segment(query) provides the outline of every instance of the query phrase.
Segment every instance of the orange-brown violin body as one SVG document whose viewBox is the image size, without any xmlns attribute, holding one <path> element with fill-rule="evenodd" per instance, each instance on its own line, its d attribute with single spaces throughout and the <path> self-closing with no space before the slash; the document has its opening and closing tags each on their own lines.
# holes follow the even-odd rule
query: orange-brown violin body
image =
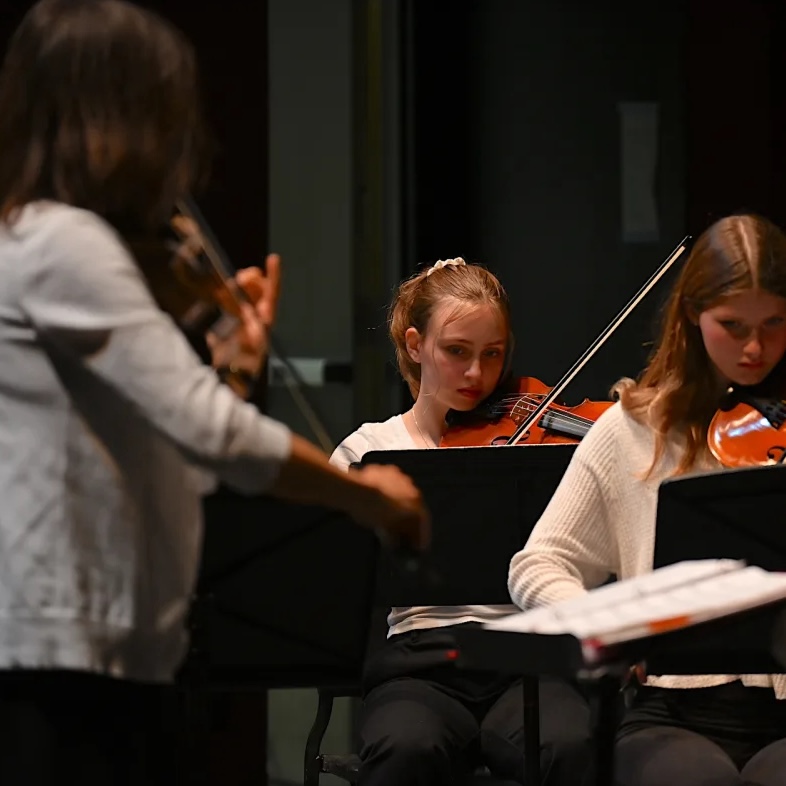
<svg viewBox="0 0 786 786">
<path fill-rule="evenodd" d="M 498 406 L 495 418 L 452 425 L 443 436 L 439 447 L 459 447 L 505 445 L 514 435 L 517 429 L 553 389 L 535 377 L 521 377 L 508 390 Z M 579 442 L 589 428 L 613 402 L 591 401 L 587 399 L 573 407 L 551 403 L 542 415 L 515 444 L 519 445 L 572 444 Z"/>
<path fill-rule="evenodd" d="M 761 396 L 745 396 L 731 407 L 718 409 L 710 424 L 707 437 L 708 448 L 722 465 L 732 468 L 782 463 L 786 458 L 786 400 Z"/>
<path fill-rule="evenodd" d="M 189 218 L 179 215 L 172 220 L 172 237 L 131 238 L 127 241 L 158 305 L 173 317 L 187 335 L 203 335 L 209 331 L 222 332 L 221 323 L 226 324 L 225 332 L 229 332 L 237 323 L 243 298 L 242 293 L 232 279 L 232 272 L 221 267 L 205 254 L 203 240 L 198 226 Z"/>
</svg>

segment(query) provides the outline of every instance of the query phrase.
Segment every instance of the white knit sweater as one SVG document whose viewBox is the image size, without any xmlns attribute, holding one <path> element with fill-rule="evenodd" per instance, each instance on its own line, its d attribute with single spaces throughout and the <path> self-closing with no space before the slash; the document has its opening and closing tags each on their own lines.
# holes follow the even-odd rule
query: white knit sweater
<svg viewBox="0 0 786 786">
<path fill-rule="evenodd" d="M 650 428 L 637 422 L 619 404 L 615 404 L 599 419 L 579 445 L 561 482 L 524 548 L 511 559 L 509 587 L 513 601 L 524 609 L 573 597 L 599 585 L 612 573 L 623 579 L 651 571 L 653 563 L 658 485 L 675 471 L 681 453 L 681 443 L 676 438 L 668 444 L 662 460 L 649 478 L 642 479 L 653 459 L 654 435 Z M 694 675 L 650 677 L 647 683 L 669 688 L 706 687 L 741 679 L 748 686 L 772 687 L 779 699 L 786 698 L 786 675 Z M 718 462 L 705 461 L 695 467 L 696 471 L 722 471 Z"/>
</svg>

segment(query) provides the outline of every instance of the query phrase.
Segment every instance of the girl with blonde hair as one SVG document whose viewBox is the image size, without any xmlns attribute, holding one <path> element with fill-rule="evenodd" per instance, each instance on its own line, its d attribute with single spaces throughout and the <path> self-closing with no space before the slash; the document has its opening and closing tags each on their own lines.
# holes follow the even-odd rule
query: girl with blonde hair
<svg viewBox="0 0 786 786">
<path fill-rule="evenodd" d="M 459 625 L 482 623 L 516 611 L 514 606 L 477 605 L 458 607 L 422 607 L 392 608 L 388 617 L 389 639 L 369 660 L 364 677 L 360 785 L 450 786 L 464 781 L 477 765 L 484 764 L 496 775 L 523 783 L 524 749 L 522 685 L 505 675 L 456 668 L 444 655 L 456 644 L 451 630 Z M 498 387 L 509 369 L 512 344 L 508 298 L 500 282 L 486 268 L 457 259 L 441 260 L 401 284 L 389 310 L 389 326 L 400 372 L 412 392 L 412 408 L 385 421 L 364 424 L 339 445 L 330 461 L 346 469 L 372 450 L 430 449 L 438 447 L 447 427 L 448 412 L 468 412 L 481 405 Z M 558 680 L 541 681 L 541 766 L 547 786 L 577 786 L 583 783 L 589 756 L 587 704 L 575 687 Z"/>
</svg>

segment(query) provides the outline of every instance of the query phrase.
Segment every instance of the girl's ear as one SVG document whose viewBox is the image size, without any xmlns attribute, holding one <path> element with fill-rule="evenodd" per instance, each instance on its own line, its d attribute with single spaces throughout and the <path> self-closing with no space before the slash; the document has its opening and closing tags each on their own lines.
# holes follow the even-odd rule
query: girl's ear
<svg viewBox="0 0 786 786">
<path fill-rule="evenodd" d="M 420 356 L 422 344 L 422 337 L 418 330 L 413 327 L 409 327 L 405 333 L 405 343 L 408 354 L 415 363 L 421 363 Z"/>
</svg>

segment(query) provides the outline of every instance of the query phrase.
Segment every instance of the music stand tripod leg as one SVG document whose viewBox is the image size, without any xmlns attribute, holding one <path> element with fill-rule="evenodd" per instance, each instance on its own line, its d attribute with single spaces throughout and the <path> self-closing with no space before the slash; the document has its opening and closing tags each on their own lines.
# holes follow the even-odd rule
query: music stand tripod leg
<svg viewBox="0 0 786 786">
<path fill-rule="evenodd" d="M 600 677 L 592 683 L 593 691 L 596 701 L 596 714 L 593 733 L 595 768 L 595 786 L 614 786 L 614 758 L 618 720 L 618 705 L 620 686 L 620 677 L 613 674 L 607 674 Z"/>
<path fill-rule="evenodd" d="M 524 765 L 525 783 L 529 786 L 541 786 L 540 749 L 539 680 L 537 676 L 524 675 L 522 679 L 524 736 Z"/>
</svg>

